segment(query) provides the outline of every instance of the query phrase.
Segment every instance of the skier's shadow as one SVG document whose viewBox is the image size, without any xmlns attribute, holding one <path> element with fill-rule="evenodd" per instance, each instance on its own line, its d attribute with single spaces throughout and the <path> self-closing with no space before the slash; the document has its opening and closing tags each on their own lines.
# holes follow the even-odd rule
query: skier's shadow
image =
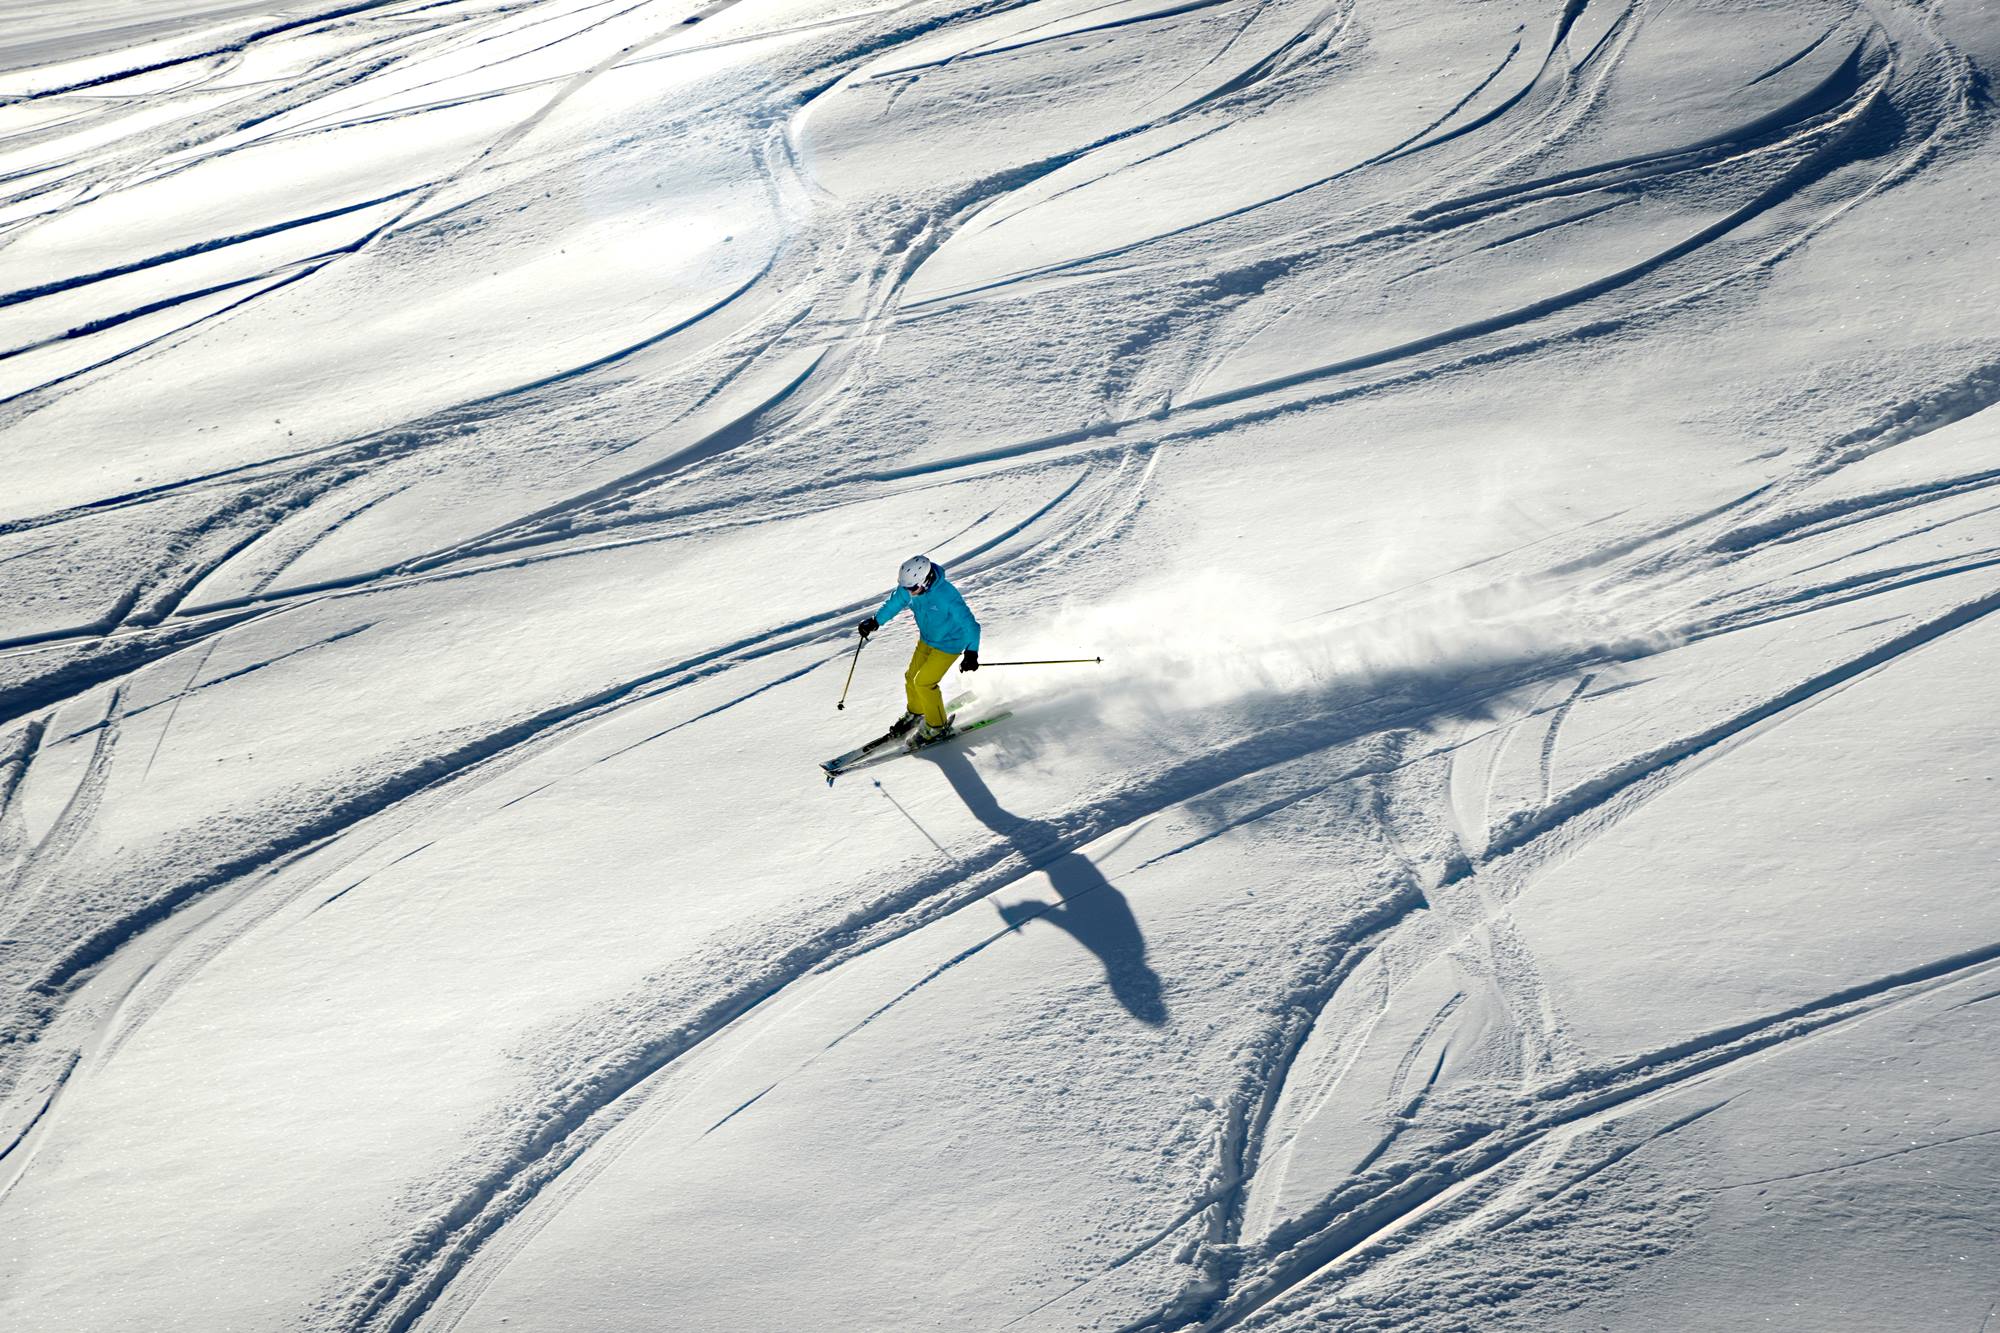
<svg viewBox="0 0 2000 1333">
<path fill-rule="evenodd" d="M 1160 978 L 1146 962 L 1146 943 L 1127 901 L 1088 858 L 1072 850 L 1041 869 L 1055 890 L 1057 902 L 1028 901 L 996 905 L 1009 926 L 1017 929 L 1033 921 L 1047 922 L 1070 934 L 1096 956 L 1104 968 L 1111 991 L 1130 1014 L 1150 1026 L 1164 1025 L 1168 1016 Z M 930 757 L 972 814 L 1031 862 L 1057 840 L 1057 832 L 1042 822 L 1017 816 L 1001 807 L 963 751 L 942 747 Z"/>
</svg>

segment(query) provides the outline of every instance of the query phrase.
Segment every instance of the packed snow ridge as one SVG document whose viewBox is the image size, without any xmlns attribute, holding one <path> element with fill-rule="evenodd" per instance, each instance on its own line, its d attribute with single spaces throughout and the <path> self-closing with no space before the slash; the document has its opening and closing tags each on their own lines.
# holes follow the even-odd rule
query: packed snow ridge
<svg viewBox="0 0 2000 1333">
<path fill-rule="evenodd" d="M 2000 7 L 1959 0 L 0 0 L 0 1325 L 13 1333 L 623 1333 L 630 1330 L 2000 1330 L 2000 365 Z M 916 552 L 932 556 L 980 620 L 982 668 L 941 681 L 977 731 L 825 781 L 819 767 L 901 714 L 912 619 L 857 636 Z"/>
</svg>

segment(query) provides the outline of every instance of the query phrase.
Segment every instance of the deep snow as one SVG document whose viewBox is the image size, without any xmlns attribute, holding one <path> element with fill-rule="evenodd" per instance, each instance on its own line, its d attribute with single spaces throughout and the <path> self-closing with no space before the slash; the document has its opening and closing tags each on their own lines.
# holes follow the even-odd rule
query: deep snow
<svg viewBox="0 0 2000 1333">
<path fill-rule="evenodd" d="M 0 1 L 0 1319 L 7 1330 L 1986 1329 L 2000 1319 L 2000 830 L 2000 500 L 1998 10 L 1980 0 L 909 0 L 328 0 L 265 4 Z M 1099 656 L 1106 662 L 950 677 L 1008 720 L 957 745 L 823 782 L 815 765 L 895 715 L 908 618 L 863 650 L 844 712 L 853 627 L 915 550 L 944 562 L 983 619 L 988 659 Z"/>
</svg>

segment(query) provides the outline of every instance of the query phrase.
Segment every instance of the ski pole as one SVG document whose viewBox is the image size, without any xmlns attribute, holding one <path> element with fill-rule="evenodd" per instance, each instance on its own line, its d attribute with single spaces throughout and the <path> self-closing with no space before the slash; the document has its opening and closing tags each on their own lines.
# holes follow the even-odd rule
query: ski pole
<svg viewBox="0 0 2000 1333">
<path fill-rule="evenodd" d="M 865 645 L 867 639 L 863 638 L 857 643 L 853 658 L 850 663 L 850 669 L 845 682 L 840 699 L 836 706 L 838 710 L 844 710 L 845 700 L 849 691 L 858 661 L 861 650 Z"/>
<path fill-rule="evenodd" d="M 1099 657 L 1092 658 L 1064 659 L 1020 660 L 990 662 L 982 660 L 979 664 L 980 669 L 997 666 L 1076 664 L 1101 664 L 1103 659 Z"/>
</svg>

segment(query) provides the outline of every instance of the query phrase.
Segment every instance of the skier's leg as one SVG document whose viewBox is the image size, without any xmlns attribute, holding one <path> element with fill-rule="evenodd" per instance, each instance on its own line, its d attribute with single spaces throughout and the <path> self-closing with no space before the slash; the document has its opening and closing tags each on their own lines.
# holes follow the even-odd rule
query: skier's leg
<svg viewBox="0 0 2000 1333">
<path fill-rule="evenodd" d="M 959 654 L 947 652 L 924 645 L 923 649 L 928 655 L 921 663 L 913 661 L 908 682 L 912 710 L 920 712 L 932 728 L 941 728 L 946 724 L 947 718 L 939 683 Z"/>
<path fill-rule="evenodd" d="M 919 674 L 928 663 L 934 651 L 919 638 L 915 646 L 905 673 L 906 705 L 909 712 L 920 716 L 924 715 L 924 703 L 917 684 Z"/>
</svg>

